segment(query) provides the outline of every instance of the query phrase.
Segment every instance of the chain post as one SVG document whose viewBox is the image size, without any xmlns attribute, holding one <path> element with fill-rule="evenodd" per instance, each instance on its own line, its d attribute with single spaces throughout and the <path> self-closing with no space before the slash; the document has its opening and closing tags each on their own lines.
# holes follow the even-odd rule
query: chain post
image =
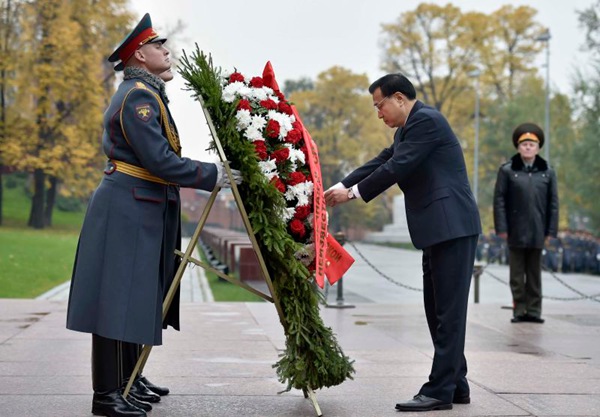
<svg viewBox="0 0 600 417">
<path fill-rule="evenodd" d="M 475 264 L 474 267 L 473 271 L 474 285 L 474 303 L 479 303 L 480 299 L 480 278 L 483 272 L 483 265 L 479 264 Z"/>
</svg>

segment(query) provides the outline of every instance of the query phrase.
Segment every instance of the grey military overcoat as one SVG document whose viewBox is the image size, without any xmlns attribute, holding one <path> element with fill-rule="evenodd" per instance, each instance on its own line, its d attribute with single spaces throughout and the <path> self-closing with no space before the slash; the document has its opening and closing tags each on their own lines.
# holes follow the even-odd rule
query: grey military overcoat
<svg viewBox="0 0 600 417">
<path fill-rule="evenodd" d="M 176 296 L 163 325 L 162 320 L 162 302 L 168 290 L 178 264 L 174 251 L 180 244 L 180 209 L 179 186 L 212 190 L 216 182 L 217 172 L 215 164 L 204 163 L 179 156 L 179 143 L 175 126 L 166 104 L 158 90 L 140 79 L 130 79 L 121 83 L 104 115 L 103 149 L 109 160 L 103 179 L 91 198 L 81 232 L 73 271 L 67 316 L 67 329 L 97 334 L 107 338 L 141 344 L 158 345 L 162 343 L 162 328 L 170 325 L 179 329 L 179 300 Z M 126 166 L 142 168 L 146 175 L 125 174 L 121 168 Z"/>
</svg>

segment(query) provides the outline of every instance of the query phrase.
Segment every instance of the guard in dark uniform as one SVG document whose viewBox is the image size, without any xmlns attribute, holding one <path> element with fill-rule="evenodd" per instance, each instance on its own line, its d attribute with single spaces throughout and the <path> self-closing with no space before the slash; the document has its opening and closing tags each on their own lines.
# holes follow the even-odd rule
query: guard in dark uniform
<svg viewBox="0 0 600 417">
<path fill-rule="evenodd" d="M 543 323 L 542 313 L 542 282 L 541 278 L 542 252 L 545 240 L 557 237 L 559 213 L 556 174 L 546 161 L 537 154 L 544 144 L 544 133 L 540 127 L 532 123 L 522 123 L 513 132 L 513 143 L 519 152 L 499 168 L 494 194 L 494 221 L 496 234 L 506 240 L 509 248 L 510 285 L 514 304 L 512 323 L 528 322 Z"/>
<path fill-rule="evenodd" d="M 161 38 L 153 29 L 150 17 L 147 13 L 110 57 L 109 62 L 121 61 L 114 67 L 116 71 L 124 71 L 124 78 L 104 115 L 103 150 L 108 159 L 103 179 L 91 198 L 81 232 L 73 271 L 67 317 L 67 329 L 92 333 L 92 379 L 94 392 L 92 414 L 114 417 L 129 416 L 143 416 L 153 407 L 148 403 L 160 401 L 160 395 L 168 394 L 168 389 L 155 386 L 142 376 L 136 380 L 127 399 L 122 397 L 122 390 L 139 357 L 142 345 L 161 345 L 162 331 L 168 325 L 179 330 L 179 292 L 175 297 L 164 321 L 162 317 L 162 302 L 168 291 L 179 262 L 173 252 L 180 247 L 180 186 L 212 191 L 216 187 L 231 186 L 221 163 L 206 163 L 182 157 L 178 133 L 169 110 L 164 82 L 159 75 L 171 67 L 169 51 L 164 47 L 165 38 Z M 239 171 L 234 171 L 234 181 L 241 182 Z"/>
</svg>

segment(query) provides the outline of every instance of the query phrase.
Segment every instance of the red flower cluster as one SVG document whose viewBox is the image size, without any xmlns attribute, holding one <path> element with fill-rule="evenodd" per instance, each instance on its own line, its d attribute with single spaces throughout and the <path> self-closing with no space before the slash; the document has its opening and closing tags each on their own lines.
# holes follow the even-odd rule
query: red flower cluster
<svg viewBox="0 0 600 417">
<path fill-rule="evenodd" d="M 288 205 L 287 225 L 289 233 L 296 242 L 309 243 L 312 239 L 313 226 L 312 221 L 313 203 L 312 196 L 308 197 L 308 204 L 303 201 L 301 206 L 294 193 L 302 192 L 302 183 L 312 182 L 306 146 L 303 141 L 303 125 L 298 121 L 292 122 L 292 129 L 286 128 L 282 135 L 282 126 L 278 120 L 285 120 L 285 118 L 267 116 L 273 111 L 290 116 L 294 115 L 294 110 L 281 91 L 274 89 L 273 94 L 259 100 L 251 98 L 257 95 L 252 95 L 247 98 L 241 98 L 237 105 L 238 111 L 245 110 L 250 112 L 251 116 L 258 115 L 266 119 L 266 126 L 259 131 L 263 137 L 247 137 L 253 144 L 258 160 L 263 161 L 271 160 L 275 161 L 277 174 L 271 177 L 270 182 L 280 193 L 285 194 Z M 263 88 L 266 82 L 260 77 L 253 77 L 248 82 L 242 74 L 235 72 L 229 76 L 229 83 L 242 82 L 252 88 Z M 297 150 L 304 153 L 304 165 L 297 158 Z M 292 150 L 296 152 L 294 159 L 290 161 Z M 252 134 L 257 134 L 255 128 Z M 309 184 L 306 189 L 310 190 Z M 298 187 L 293 189 L 289 187 Z"/>
</svg>

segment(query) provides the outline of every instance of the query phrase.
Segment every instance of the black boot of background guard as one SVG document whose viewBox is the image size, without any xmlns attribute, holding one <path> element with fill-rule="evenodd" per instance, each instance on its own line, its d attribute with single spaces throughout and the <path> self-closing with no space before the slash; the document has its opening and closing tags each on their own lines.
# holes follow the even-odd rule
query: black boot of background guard
<svg viewBox="0 0 600 417">
<path fill-rule="evenodd" d="M 116 390 L 108 393 L 94 393 L 92 407 L 92 415 L 111 417 L 146 417 L 147 415 L 145 411 L 134 406 L 123 397 L 120 390 Z"/>
</svg>

